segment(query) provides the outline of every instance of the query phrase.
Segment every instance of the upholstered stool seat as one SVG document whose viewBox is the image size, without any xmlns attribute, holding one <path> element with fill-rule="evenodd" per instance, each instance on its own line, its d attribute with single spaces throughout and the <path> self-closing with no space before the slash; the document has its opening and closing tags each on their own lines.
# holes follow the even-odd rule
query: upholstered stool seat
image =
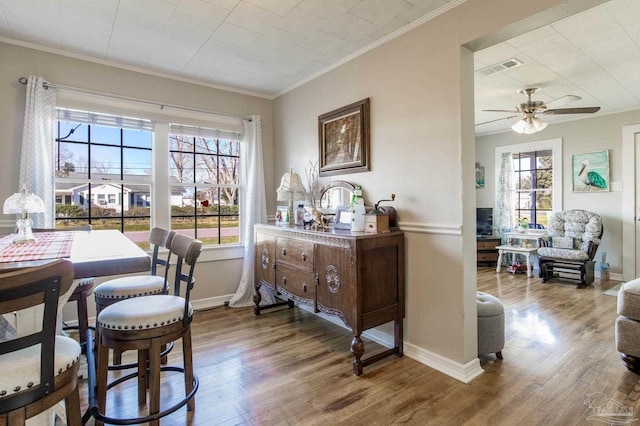
<svg viewBox="0 0 640 426">
<path fill-rule="evenodd" d="M 505 339 L 505 321 L 504 308 L 499 299 L 489 294 L 481 292 L 477 292 L 477 310 L 478 322 L 477 329 L 478 335 L 478 355 L 483 355 L 495 353 L 498 359 L 503 359 L 501 351 L 504 347 Z"/>
<path fill-rule="evenodd" d="M 184 317 L 185 305 L 184 299 L 180 297 L 167 295 L 153 295 L 145 298 L 142 304 L 138 300 L 130 299 L 121 301 L 116 308 L 115 305 L 107 306 L 101 313 L 99 317 L 99 326 L 105 329 L 118 330 L 131 330 L 148 329 L 160 327 L 182 321 Z M 193 315 L 193 308 L 189 302 L 188 316 Z"/>
<path fill-rule="evenodd" d="M 621 354 L 621 358 L 629 370 L 640 374 L 640 277 L 622 285 L 618 293 L 617 305 L 617 309 L 619 316 L 616 320 L 615 325 L 615 336 L 617 349 Z"/>
<path fill-rule="evenodd" d="M 96 298 L 107 299 L 114 302 L 135 297 L 154 295 L 164 293 L 166 286 L 164 276 L 146 275 L 141 276 L 131 276 L 112 279 L 101 284 L 94 289 L 94 295 Z"/>
<path fill-rule="evenodd" d="M 19 392 L 32 387 L 38 385 L 40 380 L 40 348 L 37 346 L 32 346 L 21 350 L 8 353 L 0 356 L 0 390 L 0 405 L 2 402 L 3 398 L 18 394 Z M 71 338 L 64 336 L 55 336 L 55 347 L 54 370 L 56 376 L 60 375 L 71 369 L 79 370 L 77 364 L 79 360 L 81 352 L 81 348 L 77 341 Z"/>
</svg>

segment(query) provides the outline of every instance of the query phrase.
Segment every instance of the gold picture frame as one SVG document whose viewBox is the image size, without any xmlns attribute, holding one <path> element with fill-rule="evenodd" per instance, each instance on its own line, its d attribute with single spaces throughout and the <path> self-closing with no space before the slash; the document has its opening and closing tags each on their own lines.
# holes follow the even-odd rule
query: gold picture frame
<svg viewBox="0 0 640 426">
<path fill-rule="evenodd" d="M 324 114 L 318 117 L 320 164 L 319 177 L 343 174 L 369 171 L 369 151 L 370 99 L 367 98 Z"/>
</svg>

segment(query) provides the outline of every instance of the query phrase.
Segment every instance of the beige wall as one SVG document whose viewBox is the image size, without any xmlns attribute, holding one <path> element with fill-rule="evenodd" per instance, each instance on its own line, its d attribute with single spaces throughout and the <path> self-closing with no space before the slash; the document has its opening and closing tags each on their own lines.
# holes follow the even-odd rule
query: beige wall
<svg viewBox="0 0 640 426">
<path fill-rule="evenodd" d="M 20 151 L 26 86 L 18 83 L 18 78 L 36 74 L 53 83 L 112 94 L 191 107 L 208 111 L 242 117 L 256 114 L 262 117 L 262 130 L 266 177 L 269 194 L 274 194 L 271 162 L 273 153 L 272 124 L 272 102 L 267 100 L 121 69 L 12 45 L 0 43 L 0 113 L 2 117 L 0 121 L 1 146 L 4 167 L 0 168 L 0 199 L 4 200 L 18 189 Z M 222 261 L 203 263 L 195 270 L 197 283 L 192 298 L 202 300 L 226 296 L 235 292 L 241 276 L 242 258 Z M 8 215 L 0 216 L 3 225 L 10 225 L 15 219 Z"/>
<path fill-rule="evenodd" d="M 0 44 L 0 110 L 8 120 L 0 121 L 8 161 L 16 164 L 19 154 L 24 88 L 17 84 L 17 77 L 36 74 L 58 83 L 241 115 L 258 114 L 263 116 L 265 147 L 265 164 L 269 213 L 273 215 L 276 204 L 274 194 L 281 175 L 291 166 L 299 172 L 318 158 L 317 116 L 366 97 L 371 97 L 371 171 L 335 177 L 363 185 L 368 205 L 395 192 L 401 227 L 406 231 L 406 354 L 443 370 L 452 368 L 463 377 L 468 366 L 476 365 L 475 244 L 475 192 L 471 167 L 475 161 L 471 94 L 473 69 L 469 55 L 459 46 L 551 7 L 562 4 L 563 0 L 510 0 L 507 8 L 505 0 L 467 0 L 462 5 L 403 35 L 276 99 L 273 103 L 273 123 L 271 119 L 271 103 L 260 99 L 233 94 Z M 4 168 L 0 182 L 0 196 L 5 196 L 17 188 L 17 168 Z M 219 286 L 219 281 L 238 282 L 240 262 L 224 271 L 234 279 L 221 280 L 212 264 L 204 280 L 210 286 Z"/>
<path fill-rule="evenodd" d="M 475 246 L 475 218 L 475 195 L 472 175 L 463 171 L 463 164 L 468 168 L 475 160 L 475 146 L 468 94 L 472 87 L 472 64 L 461 50 L 461 45 L 561 2 L 557 1 L 518 2 L 506 8 L 503 0 L 470 0 L 445 14 L 403 35 L 276 99 L 274 103 L 274 175 L 279 176 L 291 166 L 303 173 L 305 165 L 318 158 L 317 116 L 366 97 L 371 97 L 371 171 L 335 177 L 363 185 L 367 202 L 372 203 L 395 192 L 400 224 L 406 235 L 406 278 L 407 312 L 405 338 L 407 342 L 407 354 L 433 365 L 443 356 L 462 367 L 476 358 L 475 299 L 475 251 L 468 249 Z"/>
<path fill-rule="evenodd" d="M 610 174 L 610 181 L 629 185 L 633 182 L 624 182 L 622 172 L 622 126 L 640 124 L 640 110 L 617 114 L 607 115 L 595 115 L 588 118 L 556 124 L 552 123 L 542 132 L 532 135 L 521 135 L 511 131 L 503 133 L 478 137 L 476 141 L 477 159 L 485 168 L 486 187 L 476 190 L 478 207 L 493 207 L 495 192 L 495 147 L 538 141 L 562 137 L 563 171 L 562 179 L 563 185 L 563 204 L 559 209 L 584 209 L 598 213 L 603 217 L 604 227 L 603 240 L 595 259 L 600 262 L 600 257 L 605 251 L 613 274 L 622 274 L 622 191 L 616 191 L 596 193 L 572 192 L 572 154 L 605 150 L 609 150 Z"/>
</svg>

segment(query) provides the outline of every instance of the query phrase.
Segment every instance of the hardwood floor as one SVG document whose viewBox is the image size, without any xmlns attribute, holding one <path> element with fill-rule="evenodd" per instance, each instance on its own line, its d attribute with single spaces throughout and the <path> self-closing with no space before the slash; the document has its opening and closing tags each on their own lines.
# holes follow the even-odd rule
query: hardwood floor
<svg viewBox="0 0 640 426">
<path fill-rule="evenodd" d="M 495 272 L 494 268 L 478 268 L 478 290 L 497 296 L 504 303 L 506 315 L 506 345 L 503 351 L 504 360 L 498 362 L 494 356 L 481 357 L 481 365 L 486 372 L 469 384 L 464 384 L 409 358 L 389 358 L 367 367 L 363 376 L 356 377 L 351 374 L 350 332 L 298 308 L 268 311 L 255 318 L 251 308 L 236 309 L 222 308 L 197 312 L 192 328 L 195 371 L 200 380 L 195 411 L 187 413 L 185 407 L 162 420 L 162 425 L 385 425 L 398 424 L 421 425 L 476 425 L 593 424 L 640 419 L 640 377 L 626 370 L 615 348 L 614 323 L 616 316 L 616 298 L 601 293 L 619 283 L 601 283 L 597 280 L 590 288 L 578 289 L 573 283 L 554 281 L 542 284 L 539 278 Z M 110 415 L 137 415 L 135 381 L 130 381 L 109 392 L 108 411 Z M 172 384 L 163 387 L 161 392 L 167 404 L 180 397 L 181 377 L 174 375 L 162 379 Z M 619 410 L 627 410 L 628 416 L 603 417 L 617 406 Z M 365 339 L 367 353 L 384 348 Z M 169 364 L 180 361 L 178 344 L 169 358 Z M 82 381 L 81 399 L 86 401 L 86 381 Z M 596 410 L 608 403 L 610 408 L 601 413 Z"/>
</svg>

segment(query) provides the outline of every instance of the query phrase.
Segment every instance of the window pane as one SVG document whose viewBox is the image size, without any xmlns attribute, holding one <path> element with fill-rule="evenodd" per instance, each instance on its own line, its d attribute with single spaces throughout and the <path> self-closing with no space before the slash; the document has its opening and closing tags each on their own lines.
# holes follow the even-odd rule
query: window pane
<svg viewBox="0 0 640 426">
<path fill-rule="evenodd" d="M 220 157 L 219 175 L 220 175 L 219 183 L 224 184 L 231 184 L 235 185 L 239 184 L 239 157 Z"/>
<path fill-rule="evenodd" d="M 87 164 L 88 154 L 87 145 L 67 142 L 60 142 L 56 144 L 55 154 L 56 174 L 57 177 L 66 177 L 87 178 Z"/>
<path fill-rule="evenodd" d="M 518 178 L 518 183 L 517 188 L 520 189 L 531 189 L 532 187 L 532 177 L 531 172 L 526 171 L 528 172 L 520 172 Z"/>
<path fill-rule="evenodd" d="M 536 172 L 537 182 L 537 188 L 551 189 L 553 185 L 553 170 L 542 170 Z"/>
<path fill-rule="evenodd" d="M 190 153 L 194 152 L 194 138 L 192 137 L 181 135 L 170 135 L 169 140 L 170 143 L 169 146 L 170 151 L 175 151 L 186 152 Z"/>
<path fill-rule="evenodd" d="M 72 122 L 60 121 L 59 124 L 59 132 L 58 139 L 62 140 L 71 141 L 88 142 L 88 125 L 79 123 Z"/>
<path fill-rule="evenodd" d="M 123 175 L 142 175 L 151 176 L 152 172 L 152 151 L 139 149 L 123 148 Z"/>
<path fill-rule="evenodd" d="M 216 140 L 210 138 L 197 137 L 195 140 L 195 152 L 198 153 L 213 154 L 217 154 L 218 150 Z"/>
<path fill-rule="evenodd" d="M 123 145 L 130 147 L 138 147 L 142 148 L 151 149 L 152 147 L 152 133 L 147 131 L 141 131 L 129 129 L 123 129 Z"/>
<path fill-rule="evenodd" d="M 239 216 L 223 216 L 221 219 L 221 244 L 231 244 L 240 243 L 239 236 Z"/>
<path fill-rule="evenodd" d="M 91 174 L 93 179 L 99 176 L 93 176 L 94 174 L 101 175 L 105 175 L 114 179 L 120 179 L 121 175 L 120 156 L 120 147 L 115 147 L 95 146 L 91 145 Z"/>
<path fill-rule="evenodd" d="M 540 169 L 548 169 L 552 168 L 552 151 L 550 150 L 546 150 L 544 151 L 538 151 L 537 154 L 537 168 Z"/>
<path fill-rule="evenodd" d="M 115 145 L 119 146 L 121 143 L 120 132 L 119 128 L 92 125 L 90 129 L 91 142 L 94 143 L 104 144 Z"/>
<path fill-rule="evenodd" d="M 194 173 L 193 156 L 188 154 L 180 153 L 175 153 L 173 151 L 170 155 L 170 166 L 171 176 L 179 182 L 186 183 L 194 183 Z"/>
<path fill-rule="evenodd" d="M 209 155 L 200 155 L 199 153 L 196 157 L 196 183 L 202 183 L 213 184 L 217 183 L 217 161 L 218 157 Z"/>
<path fill-rule="evenodd" d="M 552 210 L 552 191 L 540 191 L 536 193 L 536 208 L 546 210 Z"/>
</svg>

